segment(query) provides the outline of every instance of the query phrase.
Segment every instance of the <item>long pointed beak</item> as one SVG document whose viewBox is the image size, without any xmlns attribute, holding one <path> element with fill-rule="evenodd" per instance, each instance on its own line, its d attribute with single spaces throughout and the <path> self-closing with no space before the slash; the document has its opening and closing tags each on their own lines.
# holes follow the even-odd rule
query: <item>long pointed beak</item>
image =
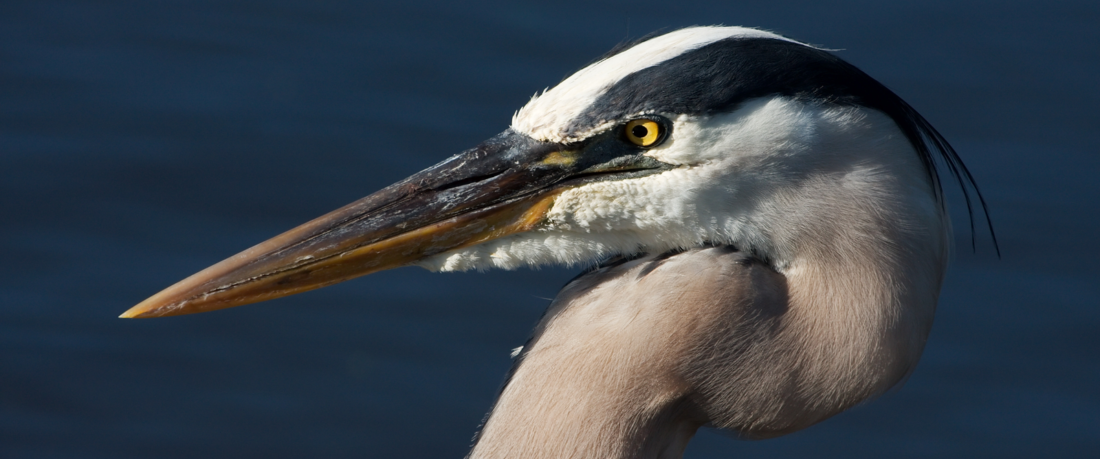
<svg viewBox="0 0 1100 459">
<path fill-rule="evenodd" d="M 484 143 L 369 196 L 273 238 L 195 274 L 153 296 L 120 315 L 123 319 L 178 315 L 209 311 L 267 300 L 315 289 L 367 274 L 412 264 L 426 257 L 538 228 L 558 195 L 573 186 L 610 175 L 639 176 L 667 169 L 667 165 L 641 155 L 639 151 L 624 151 L 619 148 L 589 148 L 540 142 L 509 130 Z"/>
</svg>

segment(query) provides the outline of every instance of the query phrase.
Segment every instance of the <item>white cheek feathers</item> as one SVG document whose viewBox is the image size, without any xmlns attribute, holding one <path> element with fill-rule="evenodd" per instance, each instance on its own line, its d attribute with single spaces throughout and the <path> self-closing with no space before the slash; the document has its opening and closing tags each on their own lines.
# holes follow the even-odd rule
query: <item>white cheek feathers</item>
<svg viewBox="0 0 1100 459">
<path fill-rule="evenodd" d="M 445 253 L 422 261 L 419 265 L 431 270 L 446 271 L 497 268 L 509 269 L 547 264 L 577 265 L 591 263 L 614 254 L 631 254 L 643 251 L 664 251 L 672 248 L 696 246 L 707 240 L 707 231 L 692 216 L 691 208 L 683 204 L 692 201 L 690 188 L 681 187 L 698 171 L 679 169 L 656 175 L 635 179 L 591 183 L 562 193 L 547 216 L 545 225 L 539 230 L 510 236 L 483 244 Z"/>
</svg>

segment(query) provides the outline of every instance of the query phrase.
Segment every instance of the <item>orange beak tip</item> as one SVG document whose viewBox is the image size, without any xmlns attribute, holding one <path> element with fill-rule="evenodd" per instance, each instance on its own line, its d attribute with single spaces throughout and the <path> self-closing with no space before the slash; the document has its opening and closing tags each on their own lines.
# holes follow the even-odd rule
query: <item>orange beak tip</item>
<svg viewBox="0 0 1100 459">
<path fill-rule="evenodd" d="M 142 303 L 135 306 L 129 309 L 119 316 L 119 318 L 128 319 L 132 319 L 139 318 L 137 319 L 156 317 L 157 315 L 149 314 L 156 309 L 151 310 L 146 306 Z"/>
</svg>

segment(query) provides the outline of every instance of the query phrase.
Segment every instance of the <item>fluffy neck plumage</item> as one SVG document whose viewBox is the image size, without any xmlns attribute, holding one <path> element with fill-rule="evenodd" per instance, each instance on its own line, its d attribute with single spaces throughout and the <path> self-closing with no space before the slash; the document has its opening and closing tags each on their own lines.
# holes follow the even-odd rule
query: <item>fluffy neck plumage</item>
<svg viewBox="0 0 1100 459">
<path fill-rule="evenodd" d="M 779 436 L 814 424 L 896 384 L 915 364 L 930 324 L 936 297 L 909 294 L 920 281 L 920 266 L 892 265 L 865 252 L 823 254 L 827 263 L 795 263 L 783 274 L 748 253 L 727 246 L 694 249 L 679 253 L 651 255 L 596 270 L 567 285 L 537 327 L 471 452 L 470 458 L 679 458 L 697 428 L 708 423 L 753 437 Z M 899 257 L 900 252 L 886 250 L 885 258 Z M 912 281 L 901 278 L 906 272 L 917 275 Z"/>
</svg>

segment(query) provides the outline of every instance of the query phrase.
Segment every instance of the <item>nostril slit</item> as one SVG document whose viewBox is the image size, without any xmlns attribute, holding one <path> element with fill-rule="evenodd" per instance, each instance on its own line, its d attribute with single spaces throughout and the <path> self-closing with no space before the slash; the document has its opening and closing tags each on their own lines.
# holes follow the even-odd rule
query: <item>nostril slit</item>
<svg viewBox="0 0 1100 459">
<path fill-rule="evenodd" d="M 502 175 L 506 170 L 500 171 L 489 174 L 479 175 L 466 178 L 444 184 L 438 187 L 433 188 L 434 191 L 443 191 L 474 183 L 485 181 Z"/>
</svg>

